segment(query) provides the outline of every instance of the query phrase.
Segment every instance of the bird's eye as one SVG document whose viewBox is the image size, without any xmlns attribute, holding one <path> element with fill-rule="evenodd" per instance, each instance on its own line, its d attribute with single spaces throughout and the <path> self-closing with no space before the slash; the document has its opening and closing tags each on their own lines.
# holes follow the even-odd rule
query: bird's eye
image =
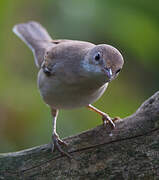
<svg viewBox="0 0 159 180">
<path fill-rule="evenodd" d="M 118 69 L 116 72 L 117 75 L 119 73 L 121 69 Z"/>
<path fill-rule="evenodd" d="M 95 54 L 94 59 L 97 61 L 99 61 L 101 56 L 99 52 Z"/>
</svg>

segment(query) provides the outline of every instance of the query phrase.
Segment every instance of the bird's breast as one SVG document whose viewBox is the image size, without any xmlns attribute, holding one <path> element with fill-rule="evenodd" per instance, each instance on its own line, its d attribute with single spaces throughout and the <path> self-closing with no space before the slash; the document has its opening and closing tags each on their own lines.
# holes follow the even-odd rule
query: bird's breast
<svg viewBox="0 0 159 180">
<path fill-rule="evenodd" d="M 40 92 L 41 96 L 42 96 L 44 101 L 49 105 L 57 109 L 69 109 L 81 107 L 86 106 L 94 102 L 98 99 L 99 99 L 106 89 L 108 84 L 108 83 L 105 84 L 100 87 L 93 85 L 93 82 L 88 82 L 81 84 L 82 83 L 68 84 L 61 81 L 57 78 L 53 76 L 51 78 L 46 76 L 40 69 L 40 71 L 38 77 L 38 85 Z"/>
</svg>

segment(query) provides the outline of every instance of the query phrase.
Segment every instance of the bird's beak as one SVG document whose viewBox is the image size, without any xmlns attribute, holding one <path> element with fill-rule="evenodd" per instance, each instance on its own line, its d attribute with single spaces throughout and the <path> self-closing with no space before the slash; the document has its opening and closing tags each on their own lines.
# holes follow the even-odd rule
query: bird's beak
<svg viewBox="0 0 159 180">
<path fill-rule="evenodd" d="M 109 80 L 111 80 L 112 76 L 112 72 L 111 68 L 103 68 L 104 73 L 105 73 Z"/>
</svg>

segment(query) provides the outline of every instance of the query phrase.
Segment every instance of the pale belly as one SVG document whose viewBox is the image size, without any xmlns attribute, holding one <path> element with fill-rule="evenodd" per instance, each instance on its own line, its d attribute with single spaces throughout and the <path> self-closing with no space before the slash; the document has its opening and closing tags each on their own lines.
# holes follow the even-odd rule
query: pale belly
<svg viewBox="0 0 159 180">
<path fill-rule="evenodd" d="M 45 76 L 41 75 L 40 78 L 38 76 L 38 85 L 40 92 L 40 93 L 43 98 L 43 99 L 47 104 L 56 109 L 71 109 L 86 106 L 94 102 L 102 96 L 108 85 L 108 83 L 107 83 L 100 87 L 96 88 L 89 87 L 89 85 L 88 83 L 86 87 L 75 85 L 70 85 L 62 83 L 58 80 L 55 78 L 49 78 Z"/>
</svg>

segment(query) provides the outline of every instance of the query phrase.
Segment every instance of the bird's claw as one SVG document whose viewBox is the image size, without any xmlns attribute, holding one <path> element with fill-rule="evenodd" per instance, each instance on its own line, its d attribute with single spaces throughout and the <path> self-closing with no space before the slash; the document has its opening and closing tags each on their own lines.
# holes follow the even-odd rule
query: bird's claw
<svg viewBox="0 0 159 180">
<path fill-rule="evenodd" d="M 106 114 L 105 113 L 102 117 L 104 127 L 107 123 L 111 123 L 112 127 L 115 128 L 115 124 L 111 118 Z"/>
<path fill-rule="evenodd" d="M 52 142 L 51 146 L 52 144 L 51 149 L 53 153 L 55 149 L 55 148 L 63 155 L 65 155 L 70 158 L 72 158 L 72 157 L 69 153 L 64 151 L 61 147 L 61 145 L 63 145 L 67 146 L 67 143 L 66 143 L 60 139 L 58 135 L 57 134 L 53 134 L 52 137 Z"/>
</svg>

